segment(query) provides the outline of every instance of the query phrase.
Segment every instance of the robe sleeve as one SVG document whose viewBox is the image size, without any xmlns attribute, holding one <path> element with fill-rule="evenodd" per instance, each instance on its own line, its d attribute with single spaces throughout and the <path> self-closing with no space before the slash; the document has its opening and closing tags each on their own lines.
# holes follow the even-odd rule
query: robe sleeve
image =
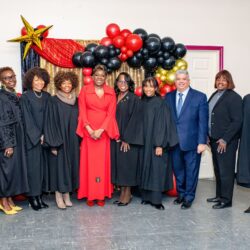
<svg viewBox="0 0 250 250">
<path fill-rule="evenodd" d="M 129 108 L 129 114 L 131 114 L 129 120 L 122 137 L 121 140 L 122 140 L 130 144 L 137 145 L 143 145 L 143 119 L 143 113 L 142 104 L 140 100 L 140 99 L 135 96 L 133 96 Z"/>
<path fill-rule="evenodd" d="M 86 93 L 84 87 L 81 90 L 81 91 L 78 98 L 79 113 L 78 118 L 78 124 L 76 132 L 81 138 L 83 138 L 84 132 L 83 132 L 85 128 L 86 125 L 89 125 L 89 122 L 87 118 L 86 105 Z"/>
<path fill-rule="evenodd" d="M 24 95 L 23 94 L 20 100 L 22 111 L 24 124 L 25 126 L 25 132 L 28 137 L 30 141 L 33 146 L 37 145 L 40 141 L 41 135 L 42 135 L 42 131 L 40 130 L 36 124 L 31 110 L 29 99 Z"/>
<path fill-rule="evenodd" d="M 108 108 L 106 117 L 103 122 L 100 128 L 104 129 L 108 135 L 111 139 L 118 139 L 119 137 L 119 131 L 115 116 L 116 112 L 116 98 L 114 92 L 111 97 L 111 99 Z"/>
<path fill-rule="evenodd" d="M 164 149 L 175 146 L 178 142 L 178 137 L 176 128 L 169 106 L 162 102 L 159 108 L 156 112 L 156 114 L 154 122 L 154 146 L 156 147 L 158 146 L 164 148 Z"/>
<path fill-rule="evenodd" d="M 3 150 L 7 148 L 14 147 L 16 146 L 16 133 L 15 129 L 16 119 L 15 114 L 10 104 L 9 106 L 8 103 L 4 102 L 1 99 L 0 104 L 0 150 Z"/>
<path fill-rule="evenodd" d="M 49 98 L 45 113 L 44 132 L 44 138 L 45 144 L 46 144 L 51 147 L 56 148 L 60 147 L 63 143 L 63 141 L 61 133 L 60 122 L 58 110 L 58 106 L 56 104 L 53 100 L 54 97 L 49 97 Z"/>
</svg>

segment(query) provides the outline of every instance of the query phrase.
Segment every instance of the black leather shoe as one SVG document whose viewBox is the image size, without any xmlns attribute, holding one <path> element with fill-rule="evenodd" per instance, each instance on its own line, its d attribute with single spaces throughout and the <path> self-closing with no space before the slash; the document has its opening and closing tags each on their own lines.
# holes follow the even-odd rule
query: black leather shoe
<svg viewBox="0 0 250 250">
<path fill-rule="evenodd" d="M 29 203 L 33 210 L 38 211 L 40 208 L 41 210 L 41 207 L 37 202 L 36 198 L 33 196 L 32 196 L 28 198 Z"/>
<path fill-rule="evenodd" d="M 214 209 L 223 209 L 228 207 L 232 207 L 232 202 L 226 202 L 228 203 L 223 202 L 219 202 L 211 207 Z"/>
<path fill-rule="evenodd" d="M 119 200 L 115 200 L 113 203 L 113 204 L 117 204 L 121 202 Z"/>
<path fill-rule="evenodd" d="M 43 201 L 42 196 L 41 194 L 40 196 L 36 196 L 36 200 L 38 205 L 42 208 L 48 208 L 49 206 Z"/>
<path fill-rule="evenodd" d="M 141 202 L 142 205 L 146 205 L 151 204 L 151 202 L 143 200 Z"/>
<path fill-rule="evenodd" d="M 186 201 L 184 200 L 181 206 L 181 209 L 185 209 L 183 210 L 188 209 L 192 206 L 192 202 Z"/>
<path fill-rule="evenodd" d="M 151 204 L 152 206 L 159 210 L 165 210 L 165 207 L 161 204 Z"/>
<path fill-rule="evenodd" d="M 172 202 L 176 205 L 180 205 L 182 202 L 183 204 L 184 198 L 180 197 L 177 198 Z"/>
<path fill-rule="evenodd" d="M 209 198 L 208 197 L 207 202 L 220 202 L 220 198 L 218 197 L 214 197 L 213 198 Z"/>
<path fill-rule="evenodd" d="M 243 212 L 245 213 L 250 213 L 250 206 L 248 209 Z"/>
</svg>

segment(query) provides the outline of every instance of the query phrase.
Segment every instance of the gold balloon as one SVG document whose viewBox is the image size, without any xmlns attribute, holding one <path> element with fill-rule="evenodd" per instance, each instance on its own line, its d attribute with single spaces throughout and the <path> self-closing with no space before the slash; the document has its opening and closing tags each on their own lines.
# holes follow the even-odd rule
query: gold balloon
<svg viewBox="0 0 250 250">
<path fill-rule="evenodd" d="M 165 75 L 161 75 L 160 78 L 161 81 L 164 82 L 167 80 L 167 76 Z"/>
<path fill-rule="evenodd" d="M 176 72 L 176 71 L 180 69 L 176 66 L 175 65 L 172 69 L 172 71 Z"/>
<path fill-rule="evenodd" d="M 166 76 L 168 72 L 169 71 L 162 68 L 160 69 L 160 73 L 162 76 Z"/>
<path fill-rule="evenodd" d="M 156 77 L 160 78 L 161 76 L 161 74 L 160 73 L 156 73 L 155 76 Z"/>
<path fill-rule="evenodd" d="M 176 67 L 177 65 L 178 69 L 182 70 L 186 70 L 188 67 L 188 63 L 183 59 L 178 59 L 175 64 Z"/>
<path fill-rule="evenodd" d="M 172 70 L 168 71 L 168 72 L 166 76 L 166 78 L 167 84 L 171 85 L 174 84 L 175 80 L 175 72 Z"/>
</svg>

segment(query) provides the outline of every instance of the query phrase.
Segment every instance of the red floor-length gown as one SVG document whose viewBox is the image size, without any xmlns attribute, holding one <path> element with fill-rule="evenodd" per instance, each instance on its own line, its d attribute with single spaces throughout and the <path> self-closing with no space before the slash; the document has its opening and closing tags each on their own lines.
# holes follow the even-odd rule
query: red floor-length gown
<svg viewBox="0 0 250 250">
<path fill-rule="evenodd" d="M 78 199 L 85 198 L 89 200 L 104 200 L 105 196 L 111 198 L 113 190 L 111 182 L 110 151 L 110 139 L 119 139 L 119 132 L 115 117 L 116 109 L 116 97 L 113 89 L 105 84 L 103 87 L 104 91 L 104 94 L 101 98 L 96 95 L 94 85 L 83 86 L 79 96 L 79 115 L 77 131 L 78 135 L 83 138 L 81 145 L 80 160 L 80 180 L 78 194 Z M 104 130 L 100 139 L 96 140 L 91 138 L 85 127 L 87 124 L 94 130 L 102 128 Z"/>
</svg>

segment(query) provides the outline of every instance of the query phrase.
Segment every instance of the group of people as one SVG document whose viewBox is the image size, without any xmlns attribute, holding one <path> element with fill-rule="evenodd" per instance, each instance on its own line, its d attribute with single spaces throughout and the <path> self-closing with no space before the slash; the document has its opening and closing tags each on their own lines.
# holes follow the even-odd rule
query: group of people
<svg viewBox="0 0 250 250">
<path fill-rule="evenodd" d="M 47 71 L 39 67 L 32 68 L 24 75 L 24 86 L 26 90 L 21 96 L 15 92 L 16 80 L 14 71 L 9 67 L 0 68 L 0 78 L 2 85 L 0 92 L 0 210 L 7 214 L 15 214 L 22 209 L 14 203 L 12 198 L 19 194 L 25 194 L 32 209 L 37 210 L 48 207 L 43 198 L 43 193 L 54 192 L 57 208 L 64 209 L 73 206 L 70 194 L 76 191 L 78 199 L 86 198 L 86 205 L 90 206 L 105 206 L 105 198 L 112 198 L 113 186 L 120 189 L 120 197 L 112 203 L 118 206 L 126 206 L 132 201 L 132 188 L 137 187 L 140 192 L 142 205 L 150 204 L 158 210 L 163 210 L 162 193 L 173 188 L 173 173 L 176 179 L 178 196 L 173 203 L 181 206 L 181 210 L 190 208 L 194 199 L 197 185 L 201 155 L 206 149 L 207 144 L 211 147 L 216 181 L 216 197 L 206 199 L 210 202 L 215 202 L 213 209 L 220 209 L 232 206 L 232 201 L 235 172 L 236 153 L 240 136 L 246 132 L 248 117 L 242 114 L 249 110 L 242 107 L 242 99 L 234 90 L 234 84 L 230 73 L 225 70 L 219 72 L 215 79 L 215 92 L 208 101 L 205 94 L 191 88 L 187 70 L 176 71 L 176 90 L 161 98 L 159 94 L 158 81 L 153 77 L 145 78 L 142 83 L 143 93 L 141 99 L 134 94 L 135 85 L 130 75 L 124 71 L 119 74 L 112 89 L 106 84 L 107 72 L 105 66 L 97 65 L 93 70 L 92 75 L 94 84 L 83 86 L 77 99 L 75 91 L 79 83 L 77 75 L 71 71 L 57 73 L 54 78 L 56 90 L 55 97 L 43 90 L 50 81 L 50 77 Z M 241 139 L 238 166 L 238 182 L 247 186 L 250 182 L 250 161 L 246 159 L 248 140 Z"/>
</svg>

